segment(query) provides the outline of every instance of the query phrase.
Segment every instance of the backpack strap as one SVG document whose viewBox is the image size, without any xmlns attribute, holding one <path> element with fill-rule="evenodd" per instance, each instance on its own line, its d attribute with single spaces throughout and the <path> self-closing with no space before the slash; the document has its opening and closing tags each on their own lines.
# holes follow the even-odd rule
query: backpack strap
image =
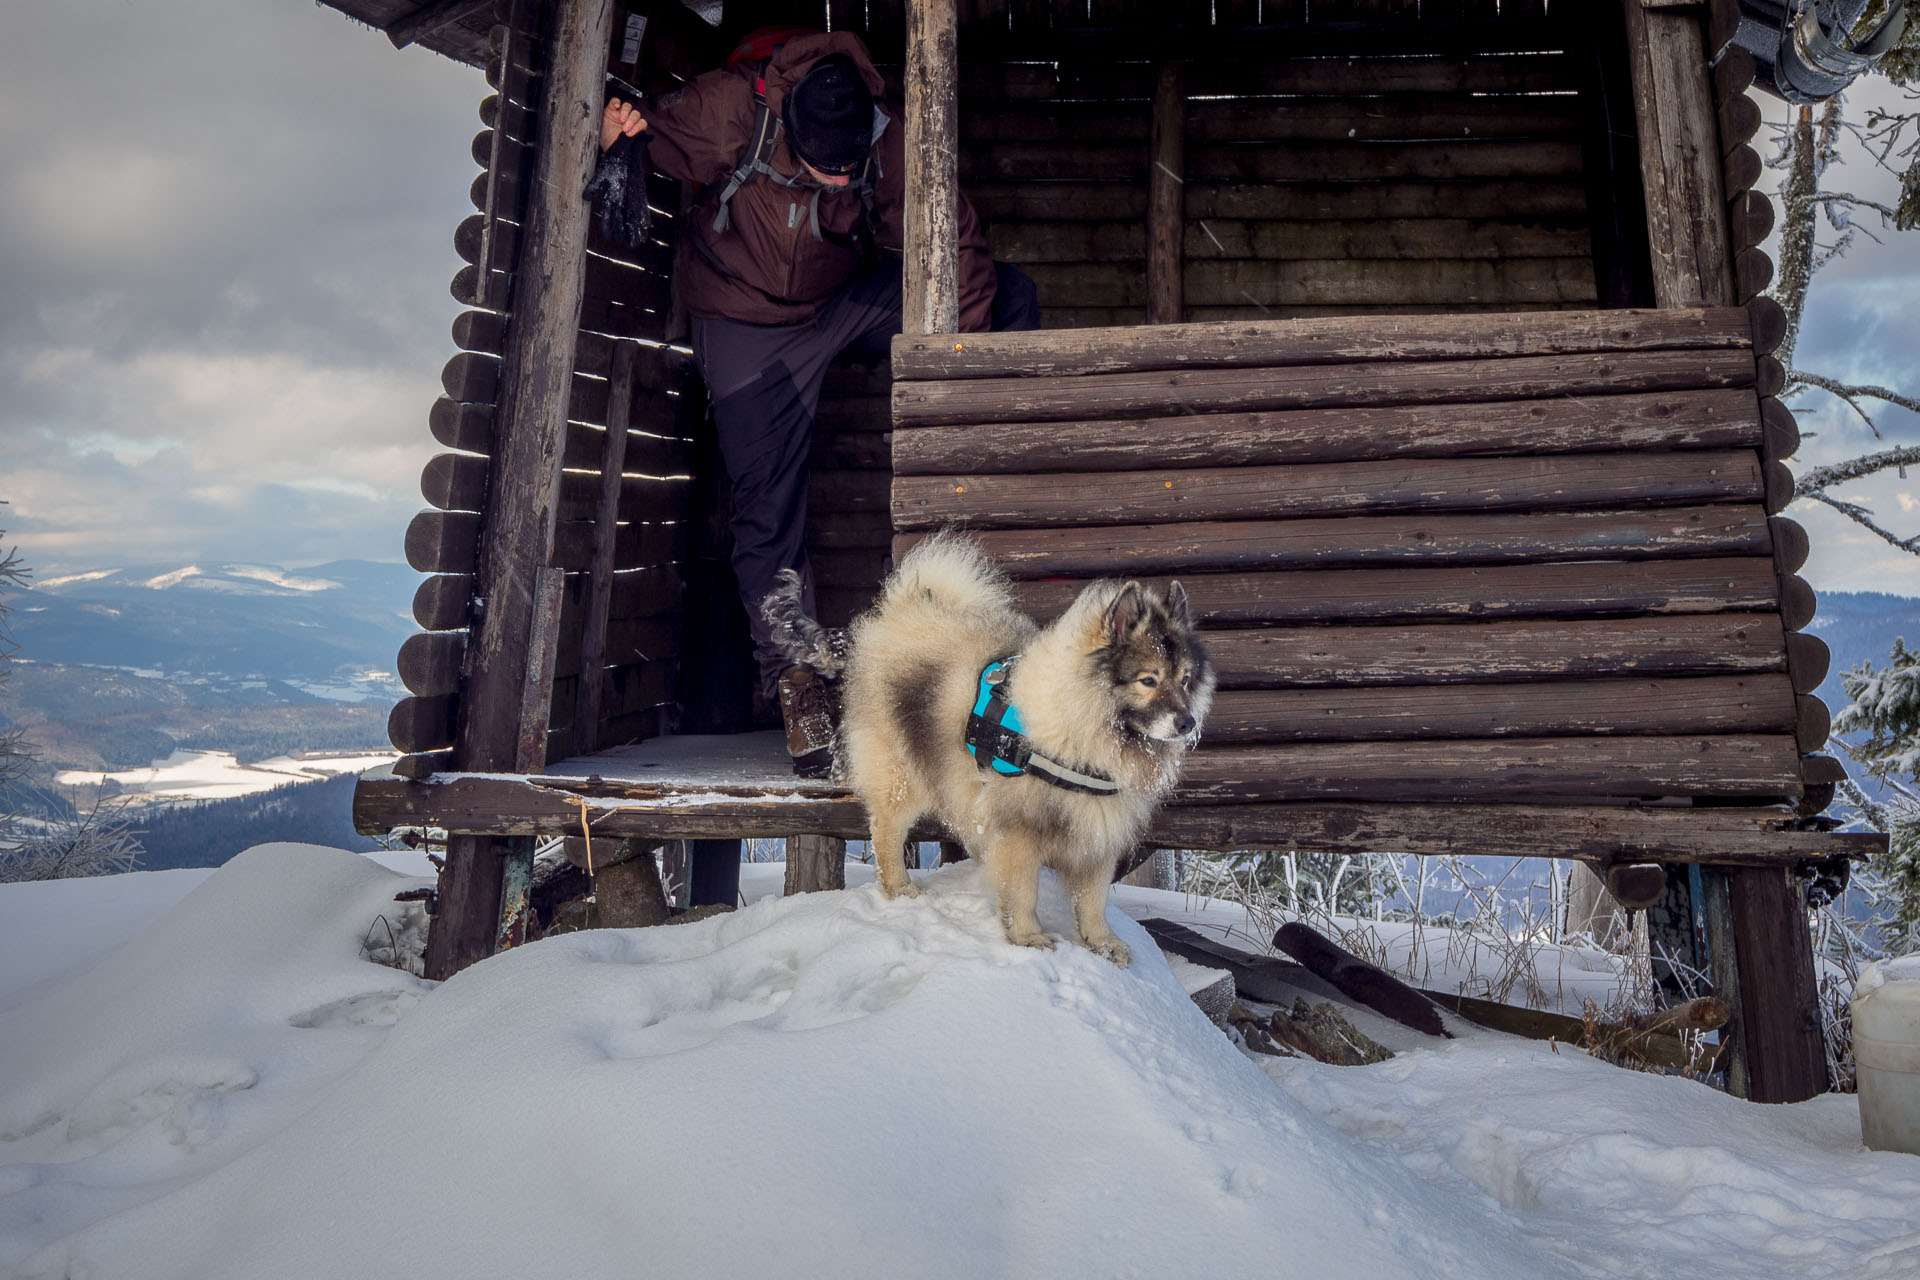
<svg viewBox="0 0 1920 1280">
<path fill-rule="evenodd" d="M 786 186 L 797 185 L 797 179 L 785 177 L 772 168 L 769 161 L 780 132 L 780 123 L 771 111 L 765 95 L 765 78 L 761 76 L 755 79 L 754 95 L 756 106 L 756 115 L 752 141 L 720 191 L 717 210 L 711 229 L 716 233 L 724 232 L 730 223 L 729 202 L 741 187 L 757 175 L 763 174 Z"/>
</svg>

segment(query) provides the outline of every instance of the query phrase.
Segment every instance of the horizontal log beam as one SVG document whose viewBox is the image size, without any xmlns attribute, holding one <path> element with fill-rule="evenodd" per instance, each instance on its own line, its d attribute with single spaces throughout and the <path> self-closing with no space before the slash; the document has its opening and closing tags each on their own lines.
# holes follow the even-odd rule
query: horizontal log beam
<svg viewBox="0 0 1920 1280">
<path fill-rule="evenodd" d="M 1363 321 L 1328 319 L 1145 326 L 1121 331 L 1042 331 L 894 337 L 892 353 L 892 376 L 899 381 L 967 379 L 1233 367 L 1265 367 L 1699 349 L 1738 349 L 1750 346 L 1749 318 L 1744 307 L 1385 317 Z"/>
<path fill-rule="evenodd" d="M 1790 649 L 1775 614 L 1721 614 L 1642 618 L 1507 621 L 1404 626 L 1261 628 L 1203 633 L 1223 688 L 1267 688 L 1306 685 L 1378 685 L 1543 680 L 1548 678 L 1779 672 L 1787 670 Z"/>
<path fill-rule="evenodd" d="M 1078 420 L 1099 417 L 1530 399 L 1753 386 L 1755 371 L 1752 354 L 1738 350 L 1666 351 L 1243 369 L 1238 368 L 1098 374 L 1069 378 L 1045 377 L 896 382 L 892 395 L 895 426 Z"/>
<path fill-rule="evenodd" d="M 1779 582 L 1770 559 L 1752 558 L 1620 562 L 1197 574 L 1182 579 L 1197 620 L 1212 628 L 1258 623 L 1373 622 L 1416 619 L 1483 619 L 1576 616 L 1607 613 L 1668 614 L 1771 611 L 1779 605 Z M 1093 578 L 1052 578 L 1014 583 L 1014 597 L 1022 608 L 1041 619 L 1056 618 Z M 1785 621 L 1791 631 L 1810 619 L 1810 587 L 1793 577 L 1796 612 Z M 1142 580 L 1164 593 L 1172 578 L 1151 575 Z"/>
<path fill-rule="evenodd" d="M 1243 570 L 1360 567 L 1435 561 L 1488 564 L 1660 557 L 1765 555 L 1773 548 L 1769 519 L 1756 506 L 1724 505 L 1631 512 L 1356 517 L 984 532 L 976 536 L 991 557 L 1016 578 Z M 896 562 L 925 534 L 901 533 L 892 539 Z"/>
<path fill-rule="evenodd" d="M 1693 862 L 1732 866 L 1778 866 L 1837 855 L 1864 859 L 1886 849 L 1885 835 L 1788 830 L 1797 815 L 1788 806 L 1721 807 L 1506 804 L 1384 804 L 1325 802 L 1320 803 L 1166 807 L 1156 816 L 1147 841 L 1161 847 L 1221 850 L 1321 850 L 1339 853 L 1394 852 L 1433 856 L 1472 854 Z M 589 795 L 595 837 L 777 837 L 792 833 L 868 838 L 864 812 L 855 796 L 835 786 L 795 786 L 788 792 L 750 796 L 716 795 L 700 785 L 646 786 L 545 779 L 538 783 L 512 775 L 454 775 L 428 785 L 374 774 L 361 778 L 353 800 L 356 827 L 381 834 L 405 825 L 505 834 L 579 834 L 579 795 Z"/>
<path fill-rule="evenodd" d="M 1278 519 L 1303 516 L 1515 509 L 1541 510 L 1766 501 L 1771 495 L 1758 453 L 1750 449 L 1669 454 L 1627 453 L 1515 458 L 1426 459 L 1077 474 L 900 476 L 892 481 L 892 516 L 896 529 L 931 529 L 958 522 L 975 529 L 1006 529 L 1142 522 Z M 864 494 L 850 491 L 838 499 L 843 505 Z"/>
<path fill-rule="evenodd" d="M 1803 788 L 1792 736 L 1727 735 L 1715 736 L 1287 744 L 1199 750 L 1188 758 L 1174 803 L 1207 804 L 1342 799 L 1402 802 L 1580 797 L 1641 798 L 1663 796 L 1797 796 Z"/>
<path fill-rule="evenodd" d="M 967 471 L 982 473 L 1132 471 L 1148 456 L 1160 467 L 1257 466 L 1375 459 L 1584 453 L 1616 449 L 1651 451 L 1708 448 L 1755 448 L 1770 438 L 1750 391 L 1737 388 L 1507 402 L 1288 410 L 1054 422 L 1037 431 L 1031 423 L 983 423 L 905 428 L 893 433 L 893 469 L 898 476 L 935 475 Z"/>
<path fill-rule="evenodd" d="M 1801 708 L 1785 675 L 1597 680 L 1515 685 L 1479 685 L 1226 691 L 1217 695 L 1202 730 L 1208 747 L 1259 743 L 1457 738 L 1547 737 L 1585 735 L 1771 734 L 1796 732 Z"/>
</svg>

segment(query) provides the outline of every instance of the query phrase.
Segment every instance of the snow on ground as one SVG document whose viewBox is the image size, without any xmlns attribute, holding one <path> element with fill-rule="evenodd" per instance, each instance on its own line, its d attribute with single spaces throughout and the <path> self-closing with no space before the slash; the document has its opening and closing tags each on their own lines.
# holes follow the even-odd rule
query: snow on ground
<svg viewBox="0 0 1920 1280">
<path fill-rule="evenodd" d="M 225 799 L 252 794 L 287 785 L 365 771 L 386 764 L 397 757 L 392 751 L 329 755 L 279 756 L 244 765 L 229 751 L 181 749 L 145 768 L 106 772 L 72 770 L 60 772 L 55 779 L 62 786 L 98 787 L 110 781 L 123 793 L 133 796 L 136 802 L 174 802 Z"/>
<path fill-rule="evenodd" d="M 358 957 L 375 916 L 409 927 L 392 893 L 419 882 L 351 853 L 278 844 L 251 850 L 219 870 L 0 888 L 0 1276 L 79 1279 L 527 1273 L 575 1276 L 1204 1276 L 1481 1277 L 1920 1275 L 1920 1158 L 1864 1151 L 1851 1097 L 1771 1109 L 1488 1032 L 1417 1046 L 1374 1068 L 1248 1058 L 1198 1015 L 1137 924 L 1111 913 L 1138 960 L 1124 972 L 1071 945 L 1043 953 L 1007 946 L 971 864 L 920 874 L 923 898 L 889 903 L 871 885 L 789 899 L 764 897 L 780 868 L 743 867 L 750 907 L 692 925 L 563 935 L 500 955 L 437 987 Z M 1163 913 L 1181 898 L 1127 891 L 1127 911 Z M 1064 932 L 1067 905 L 1049 884 L 1042 919 Z"/>
</svg>

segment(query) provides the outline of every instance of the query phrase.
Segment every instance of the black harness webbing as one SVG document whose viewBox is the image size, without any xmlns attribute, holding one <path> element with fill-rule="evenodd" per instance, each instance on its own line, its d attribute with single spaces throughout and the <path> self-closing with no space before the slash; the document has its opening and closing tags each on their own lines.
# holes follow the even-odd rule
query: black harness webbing
<svg viewBox="0 0 1920 1280">
<path fill-rule="evenodd" d="M 1006 680 L 1013 658 L 993 660 L 981 671 L 977 697 L 966 726 L 965 743 L 980 770 L 1004 776 L 1030 775 L 1064 790 L 1093 795 L 1115 795 L 1121 787 L 1109 777 L 1092 770 L 1077 770 L 1034 751 L 1008 693 Z"/>
</svg>

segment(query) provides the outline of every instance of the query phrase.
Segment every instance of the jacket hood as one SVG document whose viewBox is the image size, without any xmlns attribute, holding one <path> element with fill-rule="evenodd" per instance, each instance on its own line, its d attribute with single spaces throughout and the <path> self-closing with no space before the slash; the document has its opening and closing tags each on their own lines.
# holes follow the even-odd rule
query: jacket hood
<svg viewBox="0 0 1920 1280">
<path fill-rule="evenodd" d="M 777 118 L 788 92 L 819 59 L 834 54 L 844 55 L 853 63 L 876 102 L 882 98 L 885 86 L 884 79 L 875 68 L 864 43 L 852 32 L 822 32 L 794 38 L 780 48 L 769 62 L 765 74 L 767 102 Z"/>
</svg>

